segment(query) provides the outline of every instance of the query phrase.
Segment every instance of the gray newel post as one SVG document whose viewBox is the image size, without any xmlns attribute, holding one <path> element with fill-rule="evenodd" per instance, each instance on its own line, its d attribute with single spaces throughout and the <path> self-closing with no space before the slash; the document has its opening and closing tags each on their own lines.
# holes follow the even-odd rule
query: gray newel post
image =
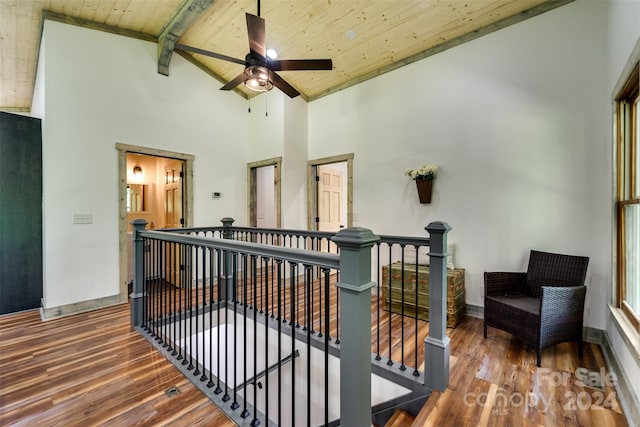
<svg viewBox="0 0 640 427">
<path fill-rule="evenodd" d="M 131 324 L 135 327 L 142 326 L 143 322 L 143 315 L 146 296 L 144 288 L 144 249 L 143 240 L 139 233 L 145 230 L 146 225 L 148 224 L 146 220 L 142 219 L 136 219 L 132 222 L 133 230 L 133 270 L 134 275 L 133 280 L 133 289 L 131 295 L 130 310 Z"/>
<path fill-rule="evenodd" d="M 228 301 L 234 296 L 233 287 L 233 280 L 231 255 L 228 251 L 224 251 L 223 258 L 224 267 L 223 274 L 224 286 L 220 285 L 220 296 L 222 301 Z M 233 234 L 232 225 L 235 220 L 230 217 L 225 217 L 221 219 L 223 226 L 223 230 L 222 235 L 224 239 L 233 240 Z"/>
<path fill-rule="evenodd" d="M 337 285 L 340 293 L 340 338 L 341 342 L 340 357 L 340 425 L 348 427 L 371 426 L 371 288 L 376 285 L 371 280 L 371 246 L 380 239 L 368 229 L 356 227 L 341 230 L 332 240 L 340 249 L 340 281 Z"/>
<path fill-rule="evenodd" d="M 439 222 L 432 222 L 425 228 L 429 233 L 430 240 L 429 297 L 429 333 L 425 341 L 425 386 L 443 391 L 449 386 L 449 371 L 450 339 L 446 334 L 447 296 L 447 234 L 451 228 L 447 223 Z"/>
</svg>

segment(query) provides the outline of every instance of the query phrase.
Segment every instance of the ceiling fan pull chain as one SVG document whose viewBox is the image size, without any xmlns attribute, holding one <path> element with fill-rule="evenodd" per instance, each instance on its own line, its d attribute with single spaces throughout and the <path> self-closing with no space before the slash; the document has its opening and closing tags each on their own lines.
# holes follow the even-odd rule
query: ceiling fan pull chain
<svg viewBox="0 0 640 427">
<path fill-rule="evenodd" d="M 257 0 L 257 15 L 258 17 L 262 16 L 260 14 L 260 0 Z"/>
<path fill-rule="evenodd" d="M 248 113 L 251 113 L 251 98 L 248 98 Z"/>
<path fill-rule="evenodd" d="M 268 94 L 269 93 L 265 94 L 265 117 L 268 117 Z"/>
</svg>

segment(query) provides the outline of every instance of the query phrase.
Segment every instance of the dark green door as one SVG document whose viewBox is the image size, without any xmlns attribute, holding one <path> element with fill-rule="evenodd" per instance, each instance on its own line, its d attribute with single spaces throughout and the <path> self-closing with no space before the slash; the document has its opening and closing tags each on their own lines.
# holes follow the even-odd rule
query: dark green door
<svg viewBox="0 0 640 427">
<path fill-rule="evenodd" d="M 39 307 L 43 292 L 42 215 L 42 149 L 41 120 L 33 118 L 0 112 L 0 315 Z"/>
</svg>

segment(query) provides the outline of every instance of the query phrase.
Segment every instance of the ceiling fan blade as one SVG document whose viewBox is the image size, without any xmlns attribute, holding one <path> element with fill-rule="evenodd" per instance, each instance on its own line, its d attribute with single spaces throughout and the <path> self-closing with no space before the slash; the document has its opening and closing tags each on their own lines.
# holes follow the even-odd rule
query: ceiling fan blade
<svg viewBox="0 0 640 427">
<path fill-rule="evenodd" d="M 242 72 L 242 73 L 222 87 L 221 86 L 220 90 L 231 90 L 233 89 L 240 84 L 244 82 L 246 76 L 244 72 Z"/>
<path fill-rule="evenodd" d="M 272 83 L 277 87 L 283 92 L 291 98 L 293 98 L 301 94 L 296 90 L 296 89 L 284 80 L 284 79 L 274 72 L 270 72 Z"/>
<path fill-rule="evenodd" d="M 243 60 L 220 54 L 208 51 L 198 48 L 176 43 L 174 48 L 180 50 L 199 54 L 219 59 L 227 61 L 236 63 L 242 65 L 246 65 L 245 61 Z"/>
<path fill-rule="evenodd" d="M 333 70 L 332 59 L 305 59 L 303 60 L 277 60 L 269 61 L 269 68 L 275 71 L 311 70 Z"/>
<path fill-rule="evenodd" d="M 248 32 L 250 50 L 264 57 L 266 56 L 265 41 L 265 20 L 261 17 L 246 13 L 247 30 Z"/>
</svg>

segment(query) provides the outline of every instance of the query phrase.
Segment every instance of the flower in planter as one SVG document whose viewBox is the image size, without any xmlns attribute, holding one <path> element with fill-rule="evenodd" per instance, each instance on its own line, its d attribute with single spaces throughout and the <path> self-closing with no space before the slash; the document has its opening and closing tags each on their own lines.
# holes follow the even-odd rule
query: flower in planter
<svg viewBox="0 0 640 427">
<path fill-rule="evenodd" d="M 422 165 L 415 169 L 409 169 L 405 171 L 405 175 L 409 176 L 412 180 L 422 179 L 431 180 L 435 179 L 438 171 L 438 166 L 434 164 L 429 164 L 425 165 Z"/>
</svg>

